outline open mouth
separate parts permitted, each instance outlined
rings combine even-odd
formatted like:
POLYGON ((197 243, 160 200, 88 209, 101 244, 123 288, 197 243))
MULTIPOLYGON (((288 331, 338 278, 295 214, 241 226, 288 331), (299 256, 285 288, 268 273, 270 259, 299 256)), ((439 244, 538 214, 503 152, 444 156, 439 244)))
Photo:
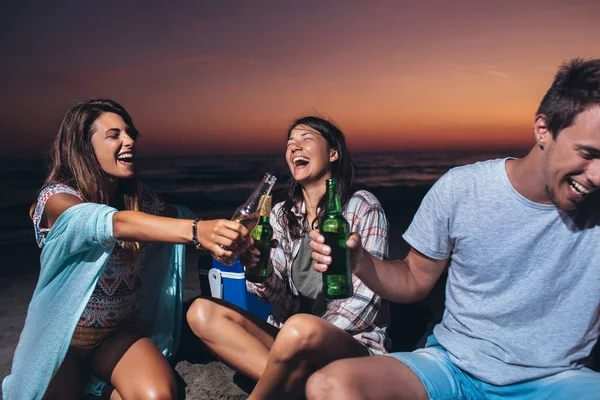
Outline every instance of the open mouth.
POLYGON ((134 154, 129 152, 125 152, 127 153, 122 153, 118 155, 117 160, 117 161, 126 165, 133 165, 134 161, 134 154))
POLYGON ((294 166, 294 167, 299 168, 305 167, 310 161, 308 158, 300 156, 293 158, 292 162, 294 166))
POLYGON ((574 180, 569 178, 568 181, 570 187, 579 197, 583 197, 589 194, 590 190, 574 180))

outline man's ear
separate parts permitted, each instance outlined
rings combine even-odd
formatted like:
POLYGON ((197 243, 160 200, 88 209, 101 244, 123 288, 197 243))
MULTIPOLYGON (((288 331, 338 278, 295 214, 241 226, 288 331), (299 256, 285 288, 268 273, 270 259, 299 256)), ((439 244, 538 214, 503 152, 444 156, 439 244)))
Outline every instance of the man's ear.
POLYGON ((544 114, 540 114, 536 116, 533 129, 535 139, 538 146, 542 151, 553 139, 553 137, 548 127, 546 116, 544 114))
POLYGON ((339 159, 339 155, 336 149, 335 148, 331 148, 330 151, 330 162, 333 162, 339 159))

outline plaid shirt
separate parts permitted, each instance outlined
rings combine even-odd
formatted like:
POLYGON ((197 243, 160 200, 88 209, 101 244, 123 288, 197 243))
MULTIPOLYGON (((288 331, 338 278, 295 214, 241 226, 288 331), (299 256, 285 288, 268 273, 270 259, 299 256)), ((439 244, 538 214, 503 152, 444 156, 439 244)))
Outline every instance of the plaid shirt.
MULTIPOLYGON (((327 309, 322 318, 351 334, 357 340, 367 346, 371 354, 385 354, 390 343, 385 330, 389 323, 389 304, 375 294, 359 279, 354 274, 352 278, 354 293, 349 299, 327 300, 327 309)), ((275 205, 271 213, 271 222, 273 229, 273 238, 278 240, 278 247, 272 251, 267 280, 262 284, 247 283, 248 291, 273 305, 268 322, 277 327, 281 327, 287 319, 298 312, 300 305, 299 293, 292 280, 292 264, 301 247, 301 239, 292 239, 277 217, 283 207, 283 202, 275 205)), ((363 247, 374 256, 380 259, 387 257, 388 249, 388 223, 382 207, 376 197, 368 191, 361 190, 354 193, 344 209, 343 215, 349 223, 351 232, 357 232, 361 235, 363 247)), ((305 212, 304 202, 299 210, 295 210, 296 215, 302 218, 305 212)))

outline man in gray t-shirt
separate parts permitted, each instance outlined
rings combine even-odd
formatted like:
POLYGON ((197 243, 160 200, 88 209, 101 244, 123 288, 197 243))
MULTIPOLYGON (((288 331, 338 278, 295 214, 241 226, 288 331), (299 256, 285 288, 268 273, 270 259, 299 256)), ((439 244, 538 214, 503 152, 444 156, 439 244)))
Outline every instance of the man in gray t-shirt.
MULTIPOLYGON (((360 236, 352 235, 347 243, 352 249, 353 272, 372 290, 383 298, 397 302, 414 302, 427 295, 444 270, 448 268, 445 311, 424 349, 385 356, 337 361, 314 374, 307 384, 307 398, 312 399, 567 399, 600 399, 600 374, 584 367, 583 363, 598 340, 600 325, 600 138, 600 59, 586 60, 577 59, 562 65, 537 112, 533 128, 536 144, 525 158, 491 160, 453 169, 439 179, 425 197, 404 237, 412 249, 404 260, 386 262, 370 257, 360 246, 360 236)), ((323 271, 332 260, 319 232, 311 232, 315 269, 323 271)))

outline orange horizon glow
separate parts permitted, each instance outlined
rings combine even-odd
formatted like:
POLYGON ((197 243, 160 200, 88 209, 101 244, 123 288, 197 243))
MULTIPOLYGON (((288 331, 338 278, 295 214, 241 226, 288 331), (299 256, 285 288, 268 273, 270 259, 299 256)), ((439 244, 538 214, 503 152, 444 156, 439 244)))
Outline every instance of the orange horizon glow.
POLYGON ((50 144, 63 114, 77 99, 109 97, 126 106, 141 134, 140 152, 151 155, 177 155, 279 152, 285 145, 285 132, 293 119, 314 113, 334 120, 345 133, 351 151, 384 151, 530 147, 533 143, 531 129, 537 108, 560 63, 575 57, 598 57, 600 1, 584 0, 576 4, 555 0, 507 0, 503 2, 435 1, 420 3, 377 0, 368 3, 328 2, 324 3, 254 5, 241 2, 233 6, 210 3, 148 5, 144 20, 127 18, 139 11, 134 4, 79 4, 50 19, 15 13, 12 23, 2 28, 11 34, 12 45, 4 44, 3 53, 8 55, 3 74, 8 78, 0 113, 0 156, 41 156, 50 144))

